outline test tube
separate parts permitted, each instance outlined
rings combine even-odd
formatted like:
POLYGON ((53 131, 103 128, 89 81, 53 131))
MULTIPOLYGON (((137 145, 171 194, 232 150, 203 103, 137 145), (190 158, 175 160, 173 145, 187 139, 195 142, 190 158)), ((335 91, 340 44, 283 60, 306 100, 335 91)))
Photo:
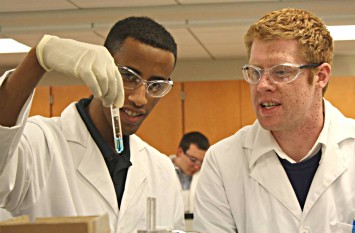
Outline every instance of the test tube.
POLYGON ((123 138, 121 126, 120 116, 119 112, 119 108, 115 108, 112 104, 110 107, 111 110, 112 124, 113 131, 114 141, 115 148, 118 153, 121 153, 123 150, 123 138))

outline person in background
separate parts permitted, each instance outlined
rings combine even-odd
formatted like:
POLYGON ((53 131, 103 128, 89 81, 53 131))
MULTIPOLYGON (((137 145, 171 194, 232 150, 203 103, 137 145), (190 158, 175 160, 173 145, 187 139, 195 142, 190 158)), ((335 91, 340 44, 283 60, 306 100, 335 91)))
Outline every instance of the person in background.
POLYGON ((170 78, 176 64, 177 46, 172 36, 164 27, 148 17, 129 17, 119 21, 112 27, 103 46, 84 43, 49 35, 45 35, 34 48, 32 48, 22 62, 16 69, 5 73, 0 80, 0 169, 0 207, 8 210, 14 216, 29 215, 32 220, 37 217, 109 215, 111 233, 123 233, 146 229, 146 215, 147 197, 156 196, 156 225, 165 229, 184 229, 184 216, 183 203, 174 168, 167 156, 162 154, 134 134, 162 97, 168 93, 173 84, 170 78), (37 116, 28 118, 35 87, 46 72, 53 70, 82 80, 92 92, 94 97, 81 100, 68 106, 59 117, 47 118, 37 116), (123 135, 124 150, 119 153, 115 149, 111 113, 109 108, 111 104, 119 109, 123 135))
POLYGON ((184 134, 179 144, 176 155, 171 155, 170 157, 175 167, 176 173, 180 181, 183 197, 185 209, 185 213, 193 213, 194 207, 194 197, 200 169, 206 152, 210 145, 208 140, 206 136, 199 132, 190 132, 185 134, 184 134))
POLYGON ((250 84, 251 98, 257 118, 253 125, 242 128, 235 134, 211 146, 206 155, 201 171, 195 198, 194 227, 198 232, 241 233, 260 233, 264 232, 281 233, 311 232, 324 233, 354 231, 355 201, 354 181, 355 173, 355 120, 347 118, 323 97, 329 83, 333 58, 333 40, 326 26, 319 17, 305 10, 287 8, 268 13, 249 28, 244 38, 249 61, 242 69, 244 79, 250 84))

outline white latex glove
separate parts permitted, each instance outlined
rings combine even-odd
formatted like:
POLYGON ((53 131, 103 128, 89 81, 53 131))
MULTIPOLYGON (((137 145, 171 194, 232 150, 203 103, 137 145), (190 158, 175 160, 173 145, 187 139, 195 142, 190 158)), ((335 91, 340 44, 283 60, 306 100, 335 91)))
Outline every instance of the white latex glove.
POLYGON ((48 71, 54 70, 71 76, 81 78, 85 84, 89 87, 95 97, 100 98, 106 107, 113 104, 117 107, 122 107, 124 100, 124 90, 121 76, 112 56, 104 46, 95 45, 76 41, 69 39, 63 39, 55 36, 45 35, 37 45, 36 50, 37 59, 43 68, 48 71))

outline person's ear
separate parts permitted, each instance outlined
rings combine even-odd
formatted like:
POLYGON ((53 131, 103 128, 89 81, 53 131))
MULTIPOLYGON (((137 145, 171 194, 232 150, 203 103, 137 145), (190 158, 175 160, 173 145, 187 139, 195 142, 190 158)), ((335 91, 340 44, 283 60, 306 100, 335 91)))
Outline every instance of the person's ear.
POLYGON ((316 80, 315 81, 317 86, 318 86, 322 89, 326 86, 330 79, 331 70, 331 66, 327 63, 322 63, 317 69, 317 71, 315 75, 316 80))
POLYGON ((176 157, 177 156, 178 157, 182 157, 183 153, 184 153, 182 148, 180 146, 177 151, 176 157))

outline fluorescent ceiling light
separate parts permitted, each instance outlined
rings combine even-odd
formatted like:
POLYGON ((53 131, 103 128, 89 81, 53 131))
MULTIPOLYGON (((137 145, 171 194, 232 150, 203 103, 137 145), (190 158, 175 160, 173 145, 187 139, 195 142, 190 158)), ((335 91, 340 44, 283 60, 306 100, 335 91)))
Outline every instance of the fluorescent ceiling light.
POLYGON ((355 25, 341 25, 337 26, 327 26, 327 27, 330 32, 331 36, 332 36, 334 41, 347 40, 355 40, 355 25))
POLYGON ((0 53, 25 53, 29 51, 31 49, 28 46, 18 42, 15 40, 7 38, 1 38, 0 41, 0 53))

